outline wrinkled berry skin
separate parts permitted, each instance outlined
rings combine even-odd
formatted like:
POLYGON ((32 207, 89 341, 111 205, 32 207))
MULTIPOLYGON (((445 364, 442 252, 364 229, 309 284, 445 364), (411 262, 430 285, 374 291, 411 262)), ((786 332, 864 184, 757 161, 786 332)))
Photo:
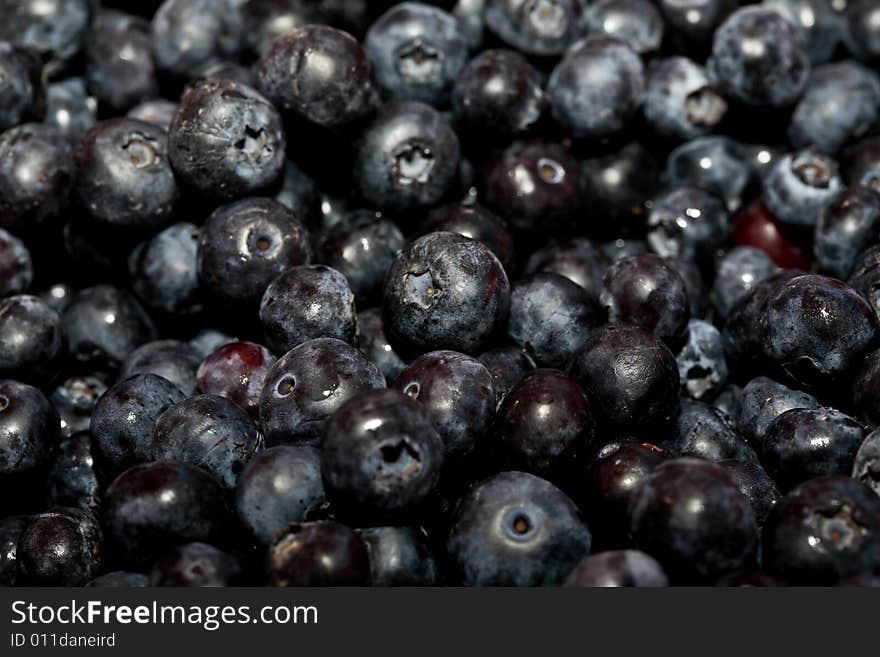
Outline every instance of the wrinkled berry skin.
POLYGON ((181 222, 168 227, 137 247, 129 259, 129 271, 132 283, 132 288, 145 305, 152 310, 171 315, 191 315, 197 313, 202 307, 197 270, 197 251, 199 236, 199 228, 193 224, 181 222))
POLYGON ((820 66, 814 70, 805 93, 795 108, 788 130, 790 141, 797 147, 815 146, 825 153, 834 154, 847 143, 863 136, 880 117, 880 78, 873 72, 853 62, 846 61, 820 66))
POLYGON ((763 179, 763 198, 769 210, 781 221, 797 226, 815 226, 822 208, 834 199, 843 189, 836 162, 827 156, 811 148, 782 156, 763 179))
POLYGON ((478 203, 468 201, 459 203, 452 203, 435 209, 430 212, 426 221, 422 223, 419 233, 426 234, 432 232, 451 232, 484 243, 499 260, 507 272, 513 272, 515 265, 514 240, 505 222, 478 203))
POLYGON ((149 577, 142 573, 122 571, 113 571, 99 576, 84 585, 85 587, 98 588, 142 588, 149 586, 149 577))
POLYGON ((367 547, 363 540, 351 529, 335 522, 323 521, 290 524, 285 531, 278 535, 269 550, 266 567, 269 585, 277 587, 312 586, 365 586, 370 584, 370 567, 367 547))
POLYGON ((44 1, 30 0, 5 0, 0 6, 5 20, 0 28, 0 39, 9 40, 20 46, 31 48, 37 51, 46 64, 46 73, 55 75, 63 69, 67 62, 80 52, 88 35, 91 5, 90 0, 48 0, 44 1))
POLYGON ((134 566, 146 566, 173 546, 192 541, 212 542, 223 534, 227 519, 224 492, 220 484, 202 470, 192 465, 174 462, 153 462, 132 467, 115 479, 106 490, 103 500, 105 535, 118 562, 134 566))
POLYGON ((47 484, 47 502, 50 507, 62 506, 76 508, 87 512, 98 513, 101 496, 103 480, 97 467, 97 456, 92 437, 87 431, 83 431, 62 439, 59 443, 51 463, 47 484))
POLYGON ((597 329, 588 337, 575 355, 570 368, 571 374, 585 390, 598 416, 614 430, 642 430, 668 422, 677 410, 679 398, 679 376, 675 358, 663 342, 652 334, 638 327, 619 324, 609 324, 597 329))
POLYGON ((390 211, 417 209, 435 204, 443 199, 453 184, 458 171, 460 156, 460 146, 456 134, 444 117, 430 106, 415 101, 399 101, 384 105, 364 131, 355 147, 353 174, 356 187, 365 201, 371 206, 390 211))
POLYGON ((16 586, 19 580, 17 549, 18 540, 22 532, 31 520, 30 516, 21 515, 3 517, 0 521, 0 586, 7 587, 16 586))
POLYGON ((746 496, 750 503, 759 527, 763 526, 770 513, 781 498, 779 491, 775 483, 760 464, 754 461, 745 461, 733 459, 726 459, 718 462, 725 470, 742 494, 746 496))
POLYGON ((357 314, 357 322, 359 331, 358 338, 358 348, 377 368, 389 384, 405 369, 407 364, 390 343, 386 331, 381 309, 377 308, 371 308, 357 314))
POLYGON ((472 452, 491 427, 496 405, 496 397, 492 375, 484 365, 474 358, 452 351, 436 351, 422 355, 411 363, 397 378, 392 387, 420 403, 445 443, 447 455, 451 458, 460 458, 472 452))
POLYGON ((512 287, 507 331, 508 336, 541 366, 564 369, 589 332, 601 322, 601 313, 598 306, 585 289, 558 274, 547 272, 541 272, 521 280, 512 287))
POLYGON ((648 233, 646 239, 653 251, 662 257, 691 262, 707 262, 727 241, 729 229, 728 213, 721 199, 696 187, 680 186, 658 196, 655 200, 648 217, 648 233))
POLYGON ((33 233, 41 227, 54 222, 60 218, 67 205, 73 170, 73 156, 69 143, 58 130, 51 125, 28 123, 19 125, 0 134, 0 227, 18 234, 25 232, 33 233))
POLYGON ((33 281, 34 271, 31 255, 25 243, 4 229, 0 227, 0 298, 19 294, 26 291, 33 281))
POLYGON ((800 97, 806 87, 810 72, 809 60, 797 28, 776 11, 763 7, 743 7, 731 14, 715 32, 709 64, 710 70, 719 82, 726 95, 747 106, 777 108, 789 106, 800 97))
POLYGON ((276 359, 268 349, 256 343, 244 341, 237 341, 221 346, 202 361, 197 371, 197 390, 201 393, 221 396, 231 401, 250 414, 253 418, 258 418, 259 398, 267 376, 276 359))
POLYGON ((68 353, 79 365, 103 367, 116 369, 130 353, 140 345, 155 339, 156 329, 150 317, 133 296, 125 290, 108 285, 98 285, 81 291, 73 298, 62 315, 62 328, 68 353))
POLYGON ((852 471, 852 478, 860 481, 880 496, 880 432, 875 430, 867 436, 857 450, 852 471))
POLYGON ((761 342, 763 353, 773 366, 799 384, 808 386, 832 383, 852 371, 876 340, 878 330, 876 317, 868 303, 851 288, 835 280, 815 275, 804 275, 792 279, 780 285, 767 300, 761 323, 761 342))
POLYGON ((320 513, 326 502, 324 485, 321 475, 320 453, 315 447, 300 445, 282 445, 265 450, 254 456, 239 476, 236 488, 235 505, 240 521, 260 544, 267 545, 271 543, 275 535, 290 523, 311 520, 320 513))
POLYGON ((227 399, 214 395, 196 395, 179 402, 164 412, 157 418, 153 435, 152 450, 152 459, 184 462, 199 466, 229 489, 234 489, 238 475, 250 459, 263 448, 263 442, 256 425, 244 411, 227 399))
POLYGON ((592 446, 596 427, 589 402, 578 384, 571 378, 555 370, 540 369, 528 375, 508 393, 498 409, 490 446, 497 454, 502 463, 553 480, 572 471, 573 466, 582 458, 592 446))
POLYGON ((322 438, 326 420, 349 399, 358 393, 366 390, 385 387, 385 379, 372 363, 355 348, 339 340, 328 338, 320 338, 305 342, 288 352, 275 363, 266 378, 266 382, 260 398, 260 424, 267 446, 296 443, 316 444, 322 438))
POLYGON ((321 465, 328 496, 335 506, 355 519, 394 520, 405 518, 418 509, 437 484, 443 466, 445 447, 442 439, 432 425, 426 409, 397 390, 380 389, 364 392, 352 398, 333 414, 327 423, 321 450, 321 465))
POLYGON ((657 337, 673 347, 678 347, 684 339, 690 317, 690 309, 688 296, 684 281, 676 269, 657 255, 646 254, 626 257, 611 265, 604 276, 600 302, 608 311, 609 321, 632 324, 653 332, 657 337))
POLYGON ((829 585, 848 577, 877 574, 880 570, 880 499, 866 486, 848 477, 833 476, 814 479, 800 485, 783 498, 770 515, 763 533, 763 560, 766 571, 790 584, 811 585, 829 585))
POLYGON ((484 244, 452 233, 438 232, 418 238, 397 255, 386 276, 383 295, 386 326, 391 335, 421 352, 437 349, 453 349, 468 353, 477 352, 503 325, 508 315, 510 291, 508 279, 501 263, 484 244))
POLYGON ((42 392, 37 388, 11 380, 0 380, 0 475, 12 475, 26 473, 42 465, 46 460, 56 443, 60 424, 57 412, 42 392))
POLYGON ((760 450, 767 430, 777 417, 790 410, 803 408, 812 409, 819 409, 820 405, 817 399, 808 393, 790 388, 767 377, 761 376, 750 381, 742 390, 738 427, 743 436, 755 449, 760 450))
POLYGON ((98 454, 106 471, 112 475, 136 464, 149 461, 152 456, 152 438, 156 421, 163 412, 184 399, 185 395, 166 379, 153 374, 140 374, 115 384, 98 401, 91 416, 90 431, 95 440, 98 454))
POLYGON ((178 190, 174 174, 167 158, 167 138, 164 130, 146 123, 126 118, 117 118, 99 123, 85 134, 75 154, 76 180, 74 191, 79 203, 97 224, 108 227, 129 230, 156 228, 168 221, 177 201, 178 190))
POLYGON ((815 231, 814 250, 815 259, 821 270, 838 279, 845 279, 851 272, 859 255, 867 248, 873 245, 880 230, 880 193, 865 187, 852 187, 847 189, 821 210, 815 231))
POLYGON ((285 137, 280 116, 275 108, 254 89, 236 82, 209 78, 198 81, 188 87, 181 98, 180 104, 169 129, 168 140, 169 158, 177 176, 207 197, 220 200, 231 200, 258 192, 273 183, 284 167, 285 137))
POLYGON ((563 54, 570 44, 576 40, 581 32, 581 22, 585 3, 581 0, 541 0, 524 2, 520 0, 490 0, 486 3, 485 18, 486 26, 499 38, 514 49, 530 55, 543 56, 555 56, 563 54))
POLYGON ((267 198, 248 198, 219 208, 213 212, 201 230, 198 249, 197 266, 199 282, 210 295, 219 301, 243 304, 252 304, 258 301, 271 281, 289 267, 309 263, 312 255, 309 232, 298 218, 282 204, 267 198))
POLYGON ((423 530, 415 527, 396 527, 387 526, 362 529, 358 533, 367 545, 373 586, 433 586, 437 580, 437 568, 428 537, 423 530))
POLYGON ((588 239, 581 237, 575 237, 567 240, 553 241, 533 253, 526 263, 524 273, 549 272, 561 275, 583 288, 592 300, 597 301, 601 290, 603 275, 609 263, 605 255, 588 239))
POLYGON ((728 368, 725 356, 723 335, 713 325, 703 321, 691 319, 688 324, 687 340, 676 358, 683 393, 690 397, 699 401, 711 400, 718 395, 728 381, 728 368))
POLYGON ((61 321, 58 313, 37 297, 29 295, 16 295, 0 299, 0 375, 25 380, 38 380, 48 373, 62 346, 61 321))
POLYGON ((662 61, 650 71, 646 84, 644 112, 653 129, 659 134, 676 140, 689 140, 709 134, 721 121, 727 109, 727 105, 719 91, 715 89, 703 67, 684 57, 672 57, 662 61))
POLYGON ((176 340, 159 340, 144 344, 131 352, 122 365, 118 376, 119 380, 124 380, 136 374, 155 374, 168 380, 185 394, 190 395, 194 392, 196 385, 196 371, 200 363, 199 353, 189 343, 176 340))
POLYGON ((562 586, 586 588, 601 587, 605 588, 630 587, 668 587, 669 581, 661 565, 652 556, 637 550, 616 550, 596 553, 582 560, 568 576, 562 586))
POLYGON ((664 441, 660 444, 672 455, 693 457, 715 462, 727 459, 734 459, 748 463, 758 463, 758 457, 754 450, 740 437, 730 421, 721 411, 705 403, 686 400, 682 400, 680 410, 670 440, 664 441))
POLYGON ((102 559, 102 535, 97 519, 88 512, 64 507, 56 507, 32 517, 20 536, 17 549, 21 583, 33 586, 81 586, 95 577, 100 571, 102 559))
POLYGON ((195 542, 176 547, 155 562, 149 576, 149 585, 160 587, 223 587, 236 585, 243 575, 241 566, 235 558, 211 545, 195 542))
POLYGON ((236 6, 242 3, 229 0, 165 0, 152 18, 152 41, 157 65, 164 72, 174 77, 191 79, 201 74, 212 65, 233 57, 240 47, 241 29, 240 18, 236 6))
POLYGON ((761 283, 768 279, 777 272, 777 267, 765 252, 757 248, 746 246, 738 246, 729 250, 718 262, 713 290, 714 307, 724 319, 728 317, 735 304, 743 299, 761 283))
POLYGON ((406 244, 406 240, 398 227, 390 220, 368 211, 357 211, 350 214, 323 235, 318 248, 318 257, 322 263, 331 267, 343 275, 355 296, 358 304, 376 299, 380 296, 385 274, 397 253, 406 244))
POLYGON ((456 78, 452 92, 452 104, 456 120, 465 127, 474 131, 488 131, 500 136, 512 135, 526 131, 539 120, 547 103, 539 74, 521 54, 505 49, 495 49, 482 52, 468 62, 456 78))
POLYGON ((580 560, 589 553, 591 541, 590 531, 580 518, 577 507, 565 494, 547 481, 526 473, 513 471, 501 473, 477 485, 460 500, 446 544, 453 581, 466 586, 558 586, 580 560))
POLYGON ((354 296, 344 275, 332 268, 322 265, 303 265, 289 268, 271 282, 263 295, 259 311, 259 316, 268 347, 275 353, 282 354, 310 339, 321 338, 333 338, 352 343, 356 334, 356 313, 354 296))
POLYGON ((298 116, 318 125, 331 128, 351 123, 372 111, 377 106, 377 97, 371 81, 372 65, 357 40, 347 33, 328 26, 308 25, 282 34, 273 40, 263 52, 256 69, 259 90, 287 115, 298 116))
POLYGON ((655 468, 635 494, 630 507, 630 528, 637 547, 658 559, 674 581, 706 581, 740 571, 746 566, 757 545, 758 533, 755 518, 748 500, 733 483, 723 468, 710 462, 689 458, 669 460, 655 468))
POLYGON ((86 80, 90 91, 100 103, 115 112, 124 112, 143 100, 155 97, 159 92, 156 64, 153 56, 149 24, 144 20, 115 10, 105 10, 98 13, 92 22, 90 36, 86 45, 86 80))
POLYGON ((551 74, 547 88, 553 117, 569 133, 577 138, 598 139, 620 132, 635 115, 642 104, 645 84, 643 65, 638 55, 624 42, 612 37, 592 36, 579 42, 569 50, 551 74))
POLYGON ((16 47, 4 41, 0 41, 0 132, 30 120, 40 120, 45 110, 46 96, 46 87, 41 75, 41 68, 39 60, 35 53, 30 50, 16 47))
POLYGON ((75 433, 88 431, 90 426, 90 419, 97 401, 106 392, 107 387, 101 379, 90 376, 75 376, 67 379, 57 386, 50 396, 50 400, 60 415, 61 438, 67 438, 75 433))
POLYGON ((579 164, 562 144, 543 141, 525 140, 513 142, 489 161, 485 166, 481 183, 481 197, 486 206, 516 230, 541 234, 566 226, 577 220, 584 203, 585 186, 579 164))
POLYGON ((839 475, 849 475, 852 471, 855 454, 864 437, 864 431, 856 420, 836 410, 824 409, 795 409, 787 411, 776 418, 766 431, 761 448, 764 463, 769 473, 784 491, 807 480, 822 476, 839 475))
POLYGON ((365 37, 364 47, 375 67, 375 78, 384 96, 389 98, 417 100, 439 106, 448 104, 449 94, 456 76, 468 60, 468 49, 461 25, 452 15, 438 8, 415 2, 405 2, 392 7, 372 24, 365 37))

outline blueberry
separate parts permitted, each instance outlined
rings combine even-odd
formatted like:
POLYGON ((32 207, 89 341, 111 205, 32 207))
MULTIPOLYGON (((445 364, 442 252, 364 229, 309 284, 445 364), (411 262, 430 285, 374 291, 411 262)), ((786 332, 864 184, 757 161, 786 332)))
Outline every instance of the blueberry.
POLYGON ((308 25, 282 34, 271 42, 262 53, 256 72, 260 91, 279 108, 286 113, 325 127, 337 127, 358 120, 374 110, 377 104, 377 95, 371 81, 372 66, 365 52, 351 35, 331 27, 315 25, 308 25))
POLYGON ((15 295, 0 299, 0 374, 21 379, 38 381, 45 378, 57 364, 53 362, 61 351, 62 344, 61 321, 58 313, 37 297, 28 295, 15 295))
POLYGON ((531 231, 543 235, 565 226, 580 218, 579 214, 584 204, 585 186, 578 163, 563 145, 552 142, 528 140, 514 142, 492 158, 486 165, 481 182, 482 198, 488 208, 519 231, 531 231))
POLYGON ((653 332, 657 337, 673 347, 678 347, 684 339, 690 314, 689 299, 684 281, 676 269, 654 254, 646 254, 627 257, 615 262, 605 273, 600 301, 608 311, 610 321, 629 323, 653 332))
POLYGON ((184 394, 166 379, 152 374, 141 374, 122 381, 109 388, 98 400, 91 415, 90 428, 102 464, 109 474, 116 474, 133 465, 149 461, 152 456, 152 438, 156 421, 163 412, 185 398, 184 394))
POLYGON ((401 356, 396 352, 387 335, 381 309, 377 308, 370 308, 357 314, 357 323, 359 331, 358 340, 358 346, 361 352, 377 367, 388 383, 392 382, 405 368, 407 364, 401 356))
POLYGON ((731 249, 718 261, 713 290, 714 307, 722 318, 728 317, 735 305, 750 294, 758 285, 767 280, 777 272, 777 267, 764 251, 748 246, 739 246, 731 249))
POLYGON ((56 507, 32 517, 19 538, 16 555, 19 565, 21 583, 33 586, 81 586, 92 579, 100 572, 102 556, 102 535, 97 519, 88 512, 64 507, 56 507))
POLYGON ((704 67, 684 57, 677 56, 663 60, 650 71, 646 82, 644 113, 652 128, 660 135, 679 140, 693 139, 711 132, 722 120, 727 110, 727 105, 721 93, 713 85, 704 67))
POLYGON ((156 98, 154 99, 146 100, 131 108, 126 115, 127 117, 145 122, 160 128, 167 132, 170 128, 174 115, 178 109, 178 104, 162 98, 156 98))
POLYGON ((510 391, 529 373, 535 369, 535 363, 527 354, 518 347, 512 346, 508 347, 499 347, 482 353, 478 358, 492 374, 497 401, 499 405, 510 391))
POLYGON ((801 385, 816 385, 833 383, 852 371, 877 338, 877 319, 869 304, 853 289, 835 280, 815 275, 806 275, 793 278, 779 286, 767 300, 764 314, 760 321, 762 353, 776 369, 801 385))
POLYGON ((87 587, 110 588, 142 588, 149 586, 149 579, 147 575, 141 573, 122 571, 111 571, 95 578, 85 585, 87 587))
POLYGON ((880 192, 880 137, 869 137, 859 141, 843 153, 842 159, 844 178, 851 185, 859 185, 871 188, 875 191, 880 192))
POLYGON ((386 327, 391 336, 420 351, 435 349, 454 349, 469 353, 477 352, 503 326, 508 314, 510 299, 508 278, 500 262, 484 244, 452 233, 436 232, 418 238, 399 253, 389 269, 385 280, 383 296, 386 327))
POLYGON ((664 343, 652 334, 638 327, 620 324, 609 324, 593 331, 576 353, 571 365, 571 374, 583 387, 597 414, 612 428, 621 431, 647 429, 669 421, 678 408, 679 394, 679 377, 675 358, 664 343))
POLYGON ((458 171, 460 155, 460 146, 456 134, 442 115, 428 105, 411 101, 400 101, 384 105, 362 134, 355 148, 354 163, 354 180, 359 192, 369 205, 392 211, 410 210, 436 204, 448 193, 458 171))
POLYGON ((73 171, 73 156, 67 141, 57 129, 47 125, 25 123, 10 129, 0 135, 0 226, 15 233, 34 232, 57 221, 66 209, 73 171))
POLYGON ((3 379, 0 383, 0 475, 6 476, 27 473, 43 465, 46 461, 57 440, 60 422, 57 412, 42 392, 37 388, 11 380, 3 379))
POLYGON ((833 200, 842 189, 836 162, 830 158, 811 148, 786 155, 777 162, 763 182, 763 198, 769 209, 781 221, 800 226, 814 226, 823 207, 833 200))
POLYGON ((320 213, 320 195, 315 182, 297 163, 288 159, 285 163, 280 186, 273 198, 293 212, 294 215, 308 226, 315 224, 320 213))
POLYGON ((69 355, 80 365, 116 369, 135 348, 156 338, 156 329, 152 320, 135 298, 126 290, 108 285, 99 285, 82 290, 76 294, 62 314, 62 327, 69 355))
POLYGON ((798 486, 781 500, 769 517, 763 533, 763 560, 766 571, 790 584, 829 585, 847 577, 877 573, 880 568, 880 499, 866 486, 848 477, 835 476, 813 479, 798 486))
POLYGON ((876 236, 880 231, 880 193, 864 187, 852 187, 843 191, 820 212, 815 231, 814 249, 815 259, 820 268, 835 278, 844 279, 851 273, 858 257, 865 249, 873 245, 876 236))
POLYGON ((365 542, 350 528, 334 522, 319 522, 293 523, 277 536, 268 553, 267 560, 268 585, 279 587, 302 586, 364 586, 370 584, 370 568, 368 552, 365 542))
POLYGON ((461 26, 453 16, 441 9, 417 2, 404 2, 392 7, 372 24, 366 35, 364 47, 375 66, 376 81, 385 96, 394 99, 412 99, 440 106, 447 104, 453 82, 467 61, 468 48, 461 26))
POLYGON ((738 427, 745 439, 756 449, 761 449, 766 432, 775 419, 787 411, 794 409, 819 409, 820 405, 816 398, 805 392, 790 388, 769 378, 761 376, 750 381, 742 390, 738 427))
MULTIPOLYGON (((763 203, 757 202, 740 211, 732 220, 732 243, 737 246, 750 246, 764 251, 778 267, 808 269, 810 264, 809 256, 793 241, 788 228, 772 215, 763 203)), ((811 224, 814 220, 798 214, 804 223, 811 224)))
POLYGON ((219 483, 199 468, 188 464, 166 461, 137 465, 125 471, 111 483, 105 492, 103 501, 105 534, 114 558, 120 563, 133 566, 145 566, 174 546, 193 541, 212 541, 222 536, 227 524, 227 511, 224 500, 224 492, 219 483))
MULTIPOLYGON (((500 219, 480 204, 475 202, 466 201, 459 203, 451 203, 435 209, 430 212, 426 221, 422 223, 419 232, 425 234, 432 232, 452 232, 484 243, 499 260, 507 272, 513 271, 515 264, 514 240, 505 222, 500 219)), ((388 240, 392 245, 397 243, 393 240, 388 240)))
POLYGON ((533 274, 539 272, 548 272, 560 275, 572 281, 584 289, 592 300, 598 301, 604 274, 608 264, 606 256, 590 241, 582 237, 576 237, 569 240, 551 242, 531 255, 525 265, 525 274, 533 274))
POLYGON ((323 235, 317 250, 320 261, 342 274, 359 304, 375 300, 380 296, 385 274, 398 251, 404 247, 406 241, 400 230, 391 220, 366 210, 353 212, 323 235))
POLYGON ((176 340, 159 340, 144 344, 131 352, 122 365, 119 374, 119 380, 124 380, 138 374, 153 374, 163 377, 188 396, 194 392, 196 385, 196 371, 201 361, 199 354, 189 343, 176 340))
POLYGON ((427 409, 397 390, 382 389, 363 392, 349 400, 334 413, 327 423, 321 450, 321 467, 328 496, 337 509, 360 520, 398 520, 415 514, 437 484, 443 464, 445 449, 444 441, 432 425, 427 409))
POLYGON ((727 15, 730 3, 725 0, 658 0, 658 4, 668 25, 675 33, 677 37, 682 37, 687 42, 692 42, 699 45, 711 37, 713 31, 722 19, 727 15))
POLYGON ((367 545, 373 586, 424 586, 435 585, 437 578, 437 567, 427 535, 421 529, 414 527, 400 527, 384 526, 359 530, 359 534, 367 545))
POLYGON ((309 263, 312 252, 309 232, 292 212, 276 201, 266 198, 249 198, 219 208, 211 214, 201 231, 199 239, 197 263, 199 283, 216 301, 255 305, 273 279, 290 267, 309 263))
POLYGON ((847 7, 846 20, 844 35, 844 39, 850 51, 858 58, 864 61, 874 63, 880 60, 880 27, 878 29, 877 8, 872 0, 856 0, 847 7))
POLYGON ((157 96, 159 89, 149 24, 146 20, 113 10, 103 10, 94 17, 86 47, 86 80, 90 92, 102 105, 115 112, 125 112, 143 100, 157 96))
POLYGON ((539 369, 523 378, 506 396, 498 409, 490 448, 496 452, 501 462, 552 480, 565 481, 564 476, 571 473, 576 463, 585 456, 592 445, 596 428, 589 402, 580 387, 573 379, 555 370, 539 369))
POLYGON ((275 38, 311 23, 315 23, 321 17, 315 10, 314 4, 305 0, 245 0, 241 5, 242 34, 243 46, 250 55, 259 56, 275 38))
POLYGON ((567 577, 563 586, 568 587, 668 587, 668 579, 661 565, 652 556, 637 550, 620 550, 596 553, 583 559, 567 577))
POLYGON ((197 388, 200 393, 220 396, 230 400, 255 418, 259 415, 259 398, 267 376, 276 359, 264 346, 242 340, 221 346, 202 361, 197 370, 197 388))
POLYGON ((96 451, 92 437, 86 430, 64 438, 59 442, 52 460, 48 477, 47 504, 51 507, 70 507, 97 514, 99 510, 103 480, 98 467, 96 451))
POLYGON ((873 245, 861 253, 855 261, 849 277, 847 283, 868 301, 876 314, 880 317, 880 279, 880 245, 873 245))
POLYGON ((41 75, 41 63, 35 52, 25 48, 19 48, 5 41, 0 41, 0 132, 30 120, 41 120, 46 109, 46 91, 45 82, 41 75))
POLYGON ((729 229, 728 215, 723 202, 712 194, 695 187, 679 186, 657 196, 649 213, 647 241, 654 252, 665 258, 697 262, 706 262, 726 243, 729 229))
POLYGON ((716 398, 712 401, 712 405, 719 410, 732 421, 737 428, 741 431, 740 426, 740 418, 742 410, 743 400, 743 389, 738 385, 729 382, 720 392, 716 398))
POLYGON ((737 9, 720 25, 714 35, 709 68, 727 95, 745 105, 755 107, 778 108, 793 104, 802 94, 807 84, 810 72, 810 65, 806 49, 797 27, 771 8, 747 6, 737 9))
POLYGON ((207 543, 193 542, 176 547, 165 554, 154 563, 149 576, 149 585, 155 587, 216 587, 233 586, 240 582, 243 576, 242 566, 236 558, 207 543))
POLYGON ((51 308, 60 314, 69 304, 72 299, 75 295, 76 291, 70 284, 62 282, 57 282, 47 287, 38 296, 51 308))
POLYGON ((748 499, 742 494, 722 467, 706 461, 689 458, 671 459, 656 467, 636 492, 630 507, 630 528, 637 546, 658 560, 674 581, 705 581, 741 571, 753 556, 758 540, 756 520, 748 499))
POLYGON ((742 494, 749 500, 759 527, 763 526, 768 516, 778 503, 781 497, 777 486, 760 464, 755 461, 734 460, 720 460, 718 464, 724 468, 742 494))
POLYGON ((853 479, 857 479, 880 495, 880 433, 874 431, 867 435, 857 451, 855 457, 852 474, 853 479))
POLYGON ((560 56, 580 34, 582 17, 586 3, 580 0, 487 0, 485 12, 486 26, 499 38, 508 45, 529 55, 546 56, 560 56))
POLYGON ((200 357, 206 358, 216 350, 225 345, 236 341, 236 339, 216 329, 210 328, 202 328, 190 341, 190 345, 196 350, 200 357))
POLYGON ((305 342, 288 352, 277 361, 268 374, 260 399, 260 424, 267 446, 296 443, 318 443, 322 435, 327 419, 349 399, 358 393, 366 390, 385 387, 385 379, 371 362, 357 350, 346 343, 332 338, 321 338, 305 342))
MULTIPOLYGON (((609 154, 590 158, 584 162, 583 169, 590 193, 591 201, 602 215, 608 218, 608 222, 621 222, 624 229, 642 228, 644 221, 644 215, 650 207, 660 182, 660 173, 655 156, 639 142, 631 142, 609 154)), ((598 230, 602 228, 606 231, 605 238, 620 238, 617 233, 608 234, 609 225, 596 225, 592 227, 598 230)))
POLYGON ((806 46, 807 53, 812 63, 816 64, 828 61, 832 56, 843 35, 842 25, 837 15, 838 9, 836 4, 825 0, 764 0, 763 4, 777 11, 784 17, 799 28, 806 46))
POLYGON ((0 228, 0 298, 19 294, 27 290, 33 280, 34 272, 31 254, 25 243, 4 229, 0 228))
POLYGON ((672 455, 694 457, 716 462, 728 459, 734 459, 747 463, 758 463, 758 456, 737 432, 732 423, 722 412, 706 403, 682 399, 679 413, 670 439, 660 444, 672 455))
POLYGON ((479 484, 460 500, 446 544, 452 577, 457 583, 473 586, 553 586, 559 584, 590 550, 591 533, 580 518, 577 507, 564 493, 545 480, 523 472, 503 472, 479 484))
POLYGON ((324 485, 321 476, 320 452, 314 447, 299 445, 283 445, 266 449, 253 457, 239 476, 236 488, 235 504, 239 519, 259 543, 266 545, 271 543, 275 535, 290 523, 309 520, 320 514, 326 503, 324 485))
POLYGON ((170 315, 194 315, 202 309, 202 298, 200 293, 197 268, 197 250, 200 230, 195 224, 182 222, 171 225, 137 247, 129 258, 129 270, 132 288, 142 302, 152 310, 170 315))
POLYGON ((176 174, 186 183, 208 197, 225 200, 251 195, 273 183, 280 174, 284 164, 285 138, 280 116, 272 104, 255 90, 243 84, 211 78, 198 81, 186 89, 169 129, 168 146, 169 158, 176 174))
POLYGON ((157 65, 166 74, 181 78, 192 78, 202 73, 211 65, 235 57, 241 46, 241 25, 238 7, 243 3, 232 0, 165 0, 158 9, 152 19, 152 43, 157 65))
POLYGON ((19 574, 17 548, 19 537, 30 520, 30 516, 20 515, 0 517, 0 586, 8 587, 16 586, 20 578, 19 574))
POLYGON ((50 396, 50 400, 60 417, 61 438, 68 438, 76 433, 88 431, 90 427, 91 416, 99 398, 106 392, 107 387, 101 379, 91 376, 75 376, 65 380, 53 390, 50 396))
POLYGON ((875 73, 853 62, 845 61, 820 66, 814 70, 805 93, 795 108, 788 131, 791 142, 798 147, 814 146, 826 153, 835 153, 845 144, 861 137, 880 119, 880 77, 875 73))
POLYGON ((423 406, 446 446, 447 454, 451 457, 458 458, 470 454, 490 429, 496 406, 496 399, 493 377, 487 368, 477 360, 463 354, 451 351, 435 351, 423 355, 412 362, 397 378, 392 386, 423 406))
POLYGON ((736 210, 742 202, 751 174, 748 162, 742 152, 742 147, 727 137, 719 135, 695 138, 682 144, 673 150, 667 158, 664 175, 671 186, 695 186, 724 200, 729 210, 736 210))
POLYGON ((591 36, 579 42, 570 49, 552 72, 547 89, 554 119, 571 135, 578 138, 599 139, 620 131, 631 121, 642 104, 645 84, 643 65, 638 55, 624 42, 613 37, 591 36))
POLYGON ((512 135, 524 132, 533 127, 541 117, 547 103, 540 75, 523 56, 516 52, 504 49, 494 49, 482 52, 467 63, 456 78, 452 92, 452 104, 456 120, 465 127, 475 131, 487 131, 500 136, 512 135))
POLYGON ((596 302, 585 289, 558 274, 547 272, 541 272, 520 280, 511 290, 510 311, 507 328, 508 336, 542 367, 566 368, 574 353, 592 329, 600 324, 600 310, 596 302))
POLYGON ((854 372, 854 378, 852 384, 852 402, 854 408, 864 420, 872 426, 880 425, 880 407, 877 402, 880 391, 880 350, 874 350, 865 356, 854 372))
POLYGON ((619 38, 624 41, 640 55, 649 55, 659 50, 663 39, 664 29, 664 22, 657 7, 646 0, 599 0, 587 8, 582 21, 588 34, 602 34, 619 38))
POLYGON ((7 0, 2 3, 3 14, 5 19, 0 27, 0 39, 7 39, 19 45, 35 49, 46 63, 46 73, 55 74, 62 70, 81 50, 87 38, 92 4, 89 0, 7 0))
POLYGON ((728 380, 728 367, 725 356, 723 338, 717 328, 705 321, 692 319, 688 323, 686 342, 676 357, 683 394, 700 401, 710 400, 717 396, 728 380))

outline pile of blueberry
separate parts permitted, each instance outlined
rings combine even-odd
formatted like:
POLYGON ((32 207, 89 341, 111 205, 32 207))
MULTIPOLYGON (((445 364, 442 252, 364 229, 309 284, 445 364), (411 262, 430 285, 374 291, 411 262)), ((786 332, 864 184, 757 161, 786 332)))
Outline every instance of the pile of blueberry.
POLYGON ((880 585, 880 374, 880 2, 874 0, 472 0, 421 2, 347 0, 0 0, 0 585, 378 585, 667 586, 880 585))

